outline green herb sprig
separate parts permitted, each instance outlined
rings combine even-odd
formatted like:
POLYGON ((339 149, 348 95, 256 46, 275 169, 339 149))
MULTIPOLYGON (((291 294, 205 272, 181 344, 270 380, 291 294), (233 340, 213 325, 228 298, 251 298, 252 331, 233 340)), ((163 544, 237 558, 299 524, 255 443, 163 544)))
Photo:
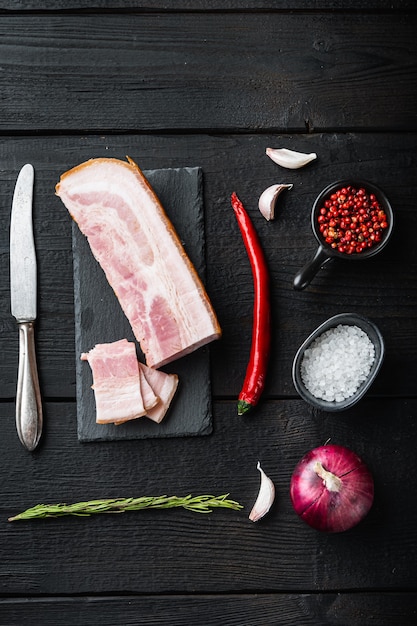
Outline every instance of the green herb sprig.
POLYGON ((135 511, 147 509, 163 509, 180 508, 199 513, 209 513, 216 508, 226 508, 236 510, 244 508, 238 502, 228 499, 228 494, 217 496, 207 495, 193 496, 191 494, 184 497, 168 496, 129 498, 121 498, 85 501, 67 505, 63 503, 57 504, 39 504, 7 519, 10 523, 12 521, 65 516, 89 516, 94 514, 111 513, 122 513, 126 511, 135 511))

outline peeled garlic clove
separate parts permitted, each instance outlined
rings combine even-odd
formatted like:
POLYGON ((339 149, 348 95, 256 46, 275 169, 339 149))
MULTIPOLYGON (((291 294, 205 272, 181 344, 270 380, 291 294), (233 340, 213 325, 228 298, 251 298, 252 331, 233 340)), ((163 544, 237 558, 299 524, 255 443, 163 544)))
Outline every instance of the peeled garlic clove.
POLYGON ((272 481, 261 468, 260 462, 258 462, 257 467, 261 474, 261 482, 258 495, 254 505, 249 515, 249 519, 254 522, 257 521, 267 514, 275 499, 275 487, 272 481))
POLYGON ((277 149, 267 148, 266 153, 274 162, 283 167, 290 169, 297 169, 303 167, 313 160, 317 158, 317 154, 313 153, 307 154, 291 150, 285 148, 277 149))
POLYGON ((258 204, 260 212, 264 216, 266 220, 273 220, 275 216, 275 207, 276 201, 281 192, 286 189, 290 189, 294 186, 291 184, 276 184, 267 188, 260 196, 258 204))

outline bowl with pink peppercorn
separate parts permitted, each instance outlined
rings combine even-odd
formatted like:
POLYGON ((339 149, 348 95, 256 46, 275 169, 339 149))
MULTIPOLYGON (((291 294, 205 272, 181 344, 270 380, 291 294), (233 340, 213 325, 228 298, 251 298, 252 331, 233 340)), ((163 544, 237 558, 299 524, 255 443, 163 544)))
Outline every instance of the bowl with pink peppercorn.
POLYGON ((336 258, 344 260, 360 261, 373 257, 381 251, 387 245, 393 229, 394 219, 392 207, 386 195, 381 189, 371 182, 359 180, 340 180, 329 185, 319 194, 314 203, 311 215, 311 226, 319 246, 314 256, 295 276, 293 285, 296 290, 301 290, 308 286, 319 270, 330 260, 336 258))
POLYGON ((294 386, 301 397, 311 405, 322 410, 333 412, 348 409, 359 401, 367 392, 377 376, 383 361, 385 351, 383 337, 376 324, 364 316, 354 313, 342 313, 329 318, 311 333, 298 349, 293 362, 292 373, 294 386))

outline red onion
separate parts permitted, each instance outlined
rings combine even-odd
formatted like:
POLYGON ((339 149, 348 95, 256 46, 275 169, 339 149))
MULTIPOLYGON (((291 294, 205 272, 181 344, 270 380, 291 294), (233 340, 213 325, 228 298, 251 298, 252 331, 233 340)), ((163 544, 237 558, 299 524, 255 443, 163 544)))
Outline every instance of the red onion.
POLYGON ((340 532, 350 529, 361 521, 367 514, 372 506, 374 494, 374 485, 372 475, 362 460, 353 451, 338 445, 325 445, 312 450, 305 455, 296 466, 291 479, 290 492, 292 503, 297 514, 308 524, 317 530, 331 532, 340 532))

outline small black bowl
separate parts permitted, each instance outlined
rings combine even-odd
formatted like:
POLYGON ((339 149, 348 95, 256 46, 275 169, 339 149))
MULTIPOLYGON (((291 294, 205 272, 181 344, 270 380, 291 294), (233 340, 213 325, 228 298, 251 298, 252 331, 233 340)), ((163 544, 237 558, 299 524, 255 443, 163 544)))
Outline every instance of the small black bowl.
POLYGON ((303 343, 298 350, 293 361, 292 374, 294 385, 299 395, 307 402, 311 405, 319 409, 331 412, 336 412, 349 408, 358 402, 364 395, 372 384, 383 362, 385 350, 383 337, 375 324, 368 319, 360 315, 353 313, 344 313, 333 316, 319 326, 303 343), (375 350, 375 358, 367 378, 360 386, 353 395, 340 402, 334 401, 328 401, 315 397, 305 386, 301 377, 301 364, 305 351, 315 339, 331 328, 338 326, 339 324, 356 326, 363 330, 372 342, 375 350))
POLYGON ((326 187, 318 196, 313 205, 311 215, 311 225, 313 233, 319 245, 318 249, 312 258, 296 275, 293 282, 294 289, 301 290, 308 286, 319 270, 330 260, 334 258, 351 261, 359 261, 367 259, 376 255, 386 246, 389 240, 393 229, 394 221, 393 211, 390 203, 384 192, 378 187, 371 182, 354 179, 347 179, 334 182, 326 187), (369 192, 374 194, 387 215, 388 225, 380 242, 370 248, 359 253, 346 254, 333 249, 325 240, 319 229, 318 216, 320 209, 325 201, 335 192, 339 189, 349 185, 356 188, 364 187, 369 192))

